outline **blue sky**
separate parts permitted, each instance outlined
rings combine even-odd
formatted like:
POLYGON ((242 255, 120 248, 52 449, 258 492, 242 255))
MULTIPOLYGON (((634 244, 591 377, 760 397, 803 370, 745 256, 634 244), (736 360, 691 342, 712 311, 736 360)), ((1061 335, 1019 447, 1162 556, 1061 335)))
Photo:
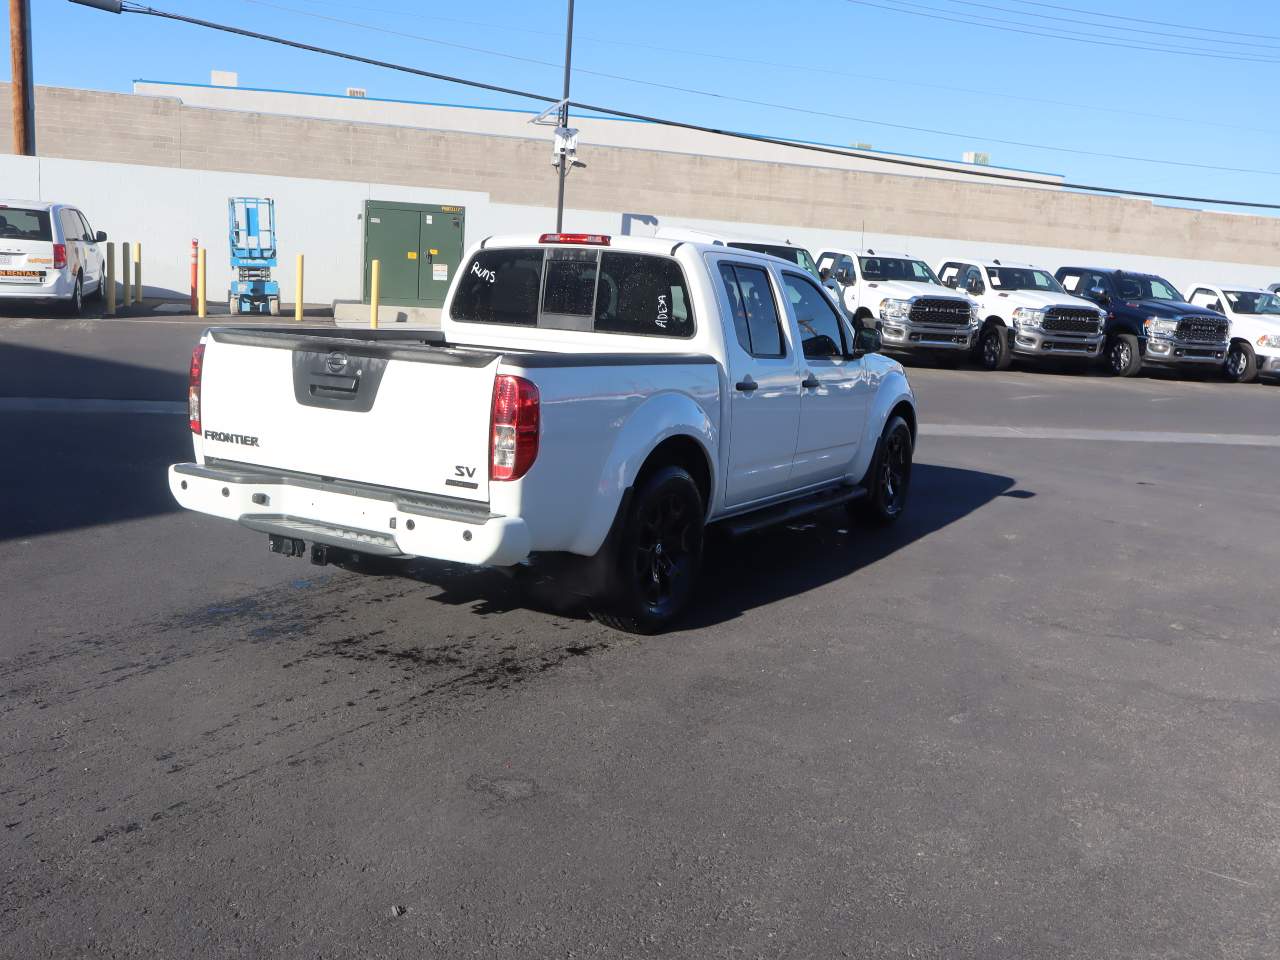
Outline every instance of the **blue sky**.
MULTIPOLYGON (((1280 24, 1273 0, 1206 4, 1189 0, 827 0, 755 2, 736 0, 577 0, 573 96, 584 101, 759 133, 955 159, 966 149, 986 150, 995 164, 1060 173, 1075 181, 1175 193, 1280 202, 1280 128, 1274 94, 1280 83, 1280 24), (1117 154, 1266 172, 1237 172, 1087 155, 1117 154), (787 106, 781 109, 673 90, 669 85, 787 106), (1198 27, 1203 30, 1114 20, 1093 11, 1198 27), (1124 45, 1178 47, 1211 57, 1130 48, 1124 45), (1053 35, 1071 30, 1097 42, 1079 43, 1053 35), (1003 140, 1063 148, 1056 150, 994 142, 1003 140)), ((565 0, 497 0, 473 5, 408 0, 148 0, 152 6, 429 69, 559 96, 565 0), (325 19, 356 21, 377 31, 325 19)), ((125 91, 135 78, 207 83, 210 69, 235 70, 242 85, 336 93, 362 85, 370 96, 537 108, 517 100, 141 16, 113 16, 58 0, 33 0, 34 65, 37 83, 125 91)))

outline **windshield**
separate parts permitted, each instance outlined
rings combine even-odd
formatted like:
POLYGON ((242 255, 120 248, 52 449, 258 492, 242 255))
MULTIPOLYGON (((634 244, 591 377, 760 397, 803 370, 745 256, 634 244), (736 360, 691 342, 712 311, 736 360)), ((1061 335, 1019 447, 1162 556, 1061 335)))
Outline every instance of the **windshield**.
POLYGON ((1274 293, 1270 293, 1247 291, 1229 291, 1224 291, 1233 312, 1248 315, 1273 315, 1280 316, 1280 296, 1274 293))
POLYGON ((1117 277, 1117 288, 1120 298, 1124 300, 1161 300, 1177 302, 1185 302, 1184 298, 1172 284, 1158 276, 1122 274, 1117 277))
POLYGON ((939 284, 938 279, 929 266, 921 261, 903 258, 863 256, 858 258, 863 278, 869 281, 901 281, 939 284))
POLYGON ((1058 293, 1065 292, 1054 277, 1045 271, 1031 268, 994 267, 988 270, 992 287, 1003 290, 1028 290, 1058 293))
POLYGON ((43 241, 52 241, 49 211, 5 207, 0 209, 0 238, 43 241))
POLYGON ((795 264, 816 278, 820 277, 818 270, 812 257, 806 249, 789 245, 740 242, 734 242, 727 245, 733 248, 742 249, 774 256, 795 264))

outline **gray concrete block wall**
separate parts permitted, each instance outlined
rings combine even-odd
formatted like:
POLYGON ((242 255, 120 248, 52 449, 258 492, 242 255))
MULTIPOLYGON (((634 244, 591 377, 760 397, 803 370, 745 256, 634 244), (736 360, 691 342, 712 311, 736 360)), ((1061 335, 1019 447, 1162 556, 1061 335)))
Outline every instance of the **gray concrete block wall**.
MULTIPOLYGON (((622 212, 652 214, 667 222, 709 222, 776 225, 789 236, 918 238, 912 250, 946 245, 1065 250, 1067 259, 1147 261, 1203 261, 1280 268, 1280 218, 1161 207, 1142 200, 965 181, 594 145, 584 157, 590 166, 572 172, 567 199, 581 221, 618 223, 622 212)), ((527 210, 551 207, 556 198, 546 132, 531 127, 531 137, 501 136, 187 106, 175 99, 41 87, 37 99, 37 141, 42 156, 182 169, 261 176, 306 178, 322 196, 325 181, 484 193, 496 207, 527 210)), ((0 146, 7 146, 7 115, 0 117, 0 146)))

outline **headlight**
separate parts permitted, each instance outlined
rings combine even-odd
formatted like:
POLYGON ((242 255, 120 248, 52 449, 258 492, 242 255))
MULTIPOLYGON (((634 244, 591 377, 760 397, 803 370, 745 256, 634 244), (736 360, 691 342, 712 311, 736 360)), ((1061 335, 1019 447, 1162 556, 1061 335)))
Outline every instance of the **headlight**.
POLYGON ((1259 336, 1256 341, 1257 346, 1271 348, 1280 348, 1280 335, 1274 334, 1265 335, 1259 336))
POLYGON ((911 304, 910 300, 886 299, 880 303, 879 311, 881 319, 885 321, 903 321, 909 318, 911 304))
POLYGON ((1020 327, 1034 329, 1040 328, 1046 312, 1042 309, 1022 308, 1016 308, 1012 315, 1015 327, 1020 327))
POLYGON ((1149 337, 1166 338, 1172 338, 1177 334, 1178 321, 1169 319, 1149 318, 1144 321, 1144 327, 1149 337))

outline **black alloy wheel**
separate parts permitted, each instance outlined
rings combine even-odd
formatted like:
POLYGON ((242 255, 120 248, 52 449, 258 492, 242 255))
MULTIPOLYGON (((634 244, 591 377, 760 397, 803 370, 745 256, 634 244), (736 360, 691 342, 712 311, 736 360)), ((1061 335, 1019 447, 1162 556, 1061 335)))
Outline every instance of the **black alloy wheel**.
POLYGON ((703 552, 705 509, 700 491, 688 472, 675 465, 659 468, 641 481, 633 498, 620 541, 612 610, 594 615, 600 622, 631 633, 654 633, 666 628, 684 611, 692 596, 700 569, 703 552))
POLYGON ((853 512, 877 524, 886 525, 896 522, 905 510, 910 486, 913 458, 913 439, 910 427, 901 416, 893 416, 884 428, 875 458, 864 482, 868 492, 866 497, 851 504, 853 512))

